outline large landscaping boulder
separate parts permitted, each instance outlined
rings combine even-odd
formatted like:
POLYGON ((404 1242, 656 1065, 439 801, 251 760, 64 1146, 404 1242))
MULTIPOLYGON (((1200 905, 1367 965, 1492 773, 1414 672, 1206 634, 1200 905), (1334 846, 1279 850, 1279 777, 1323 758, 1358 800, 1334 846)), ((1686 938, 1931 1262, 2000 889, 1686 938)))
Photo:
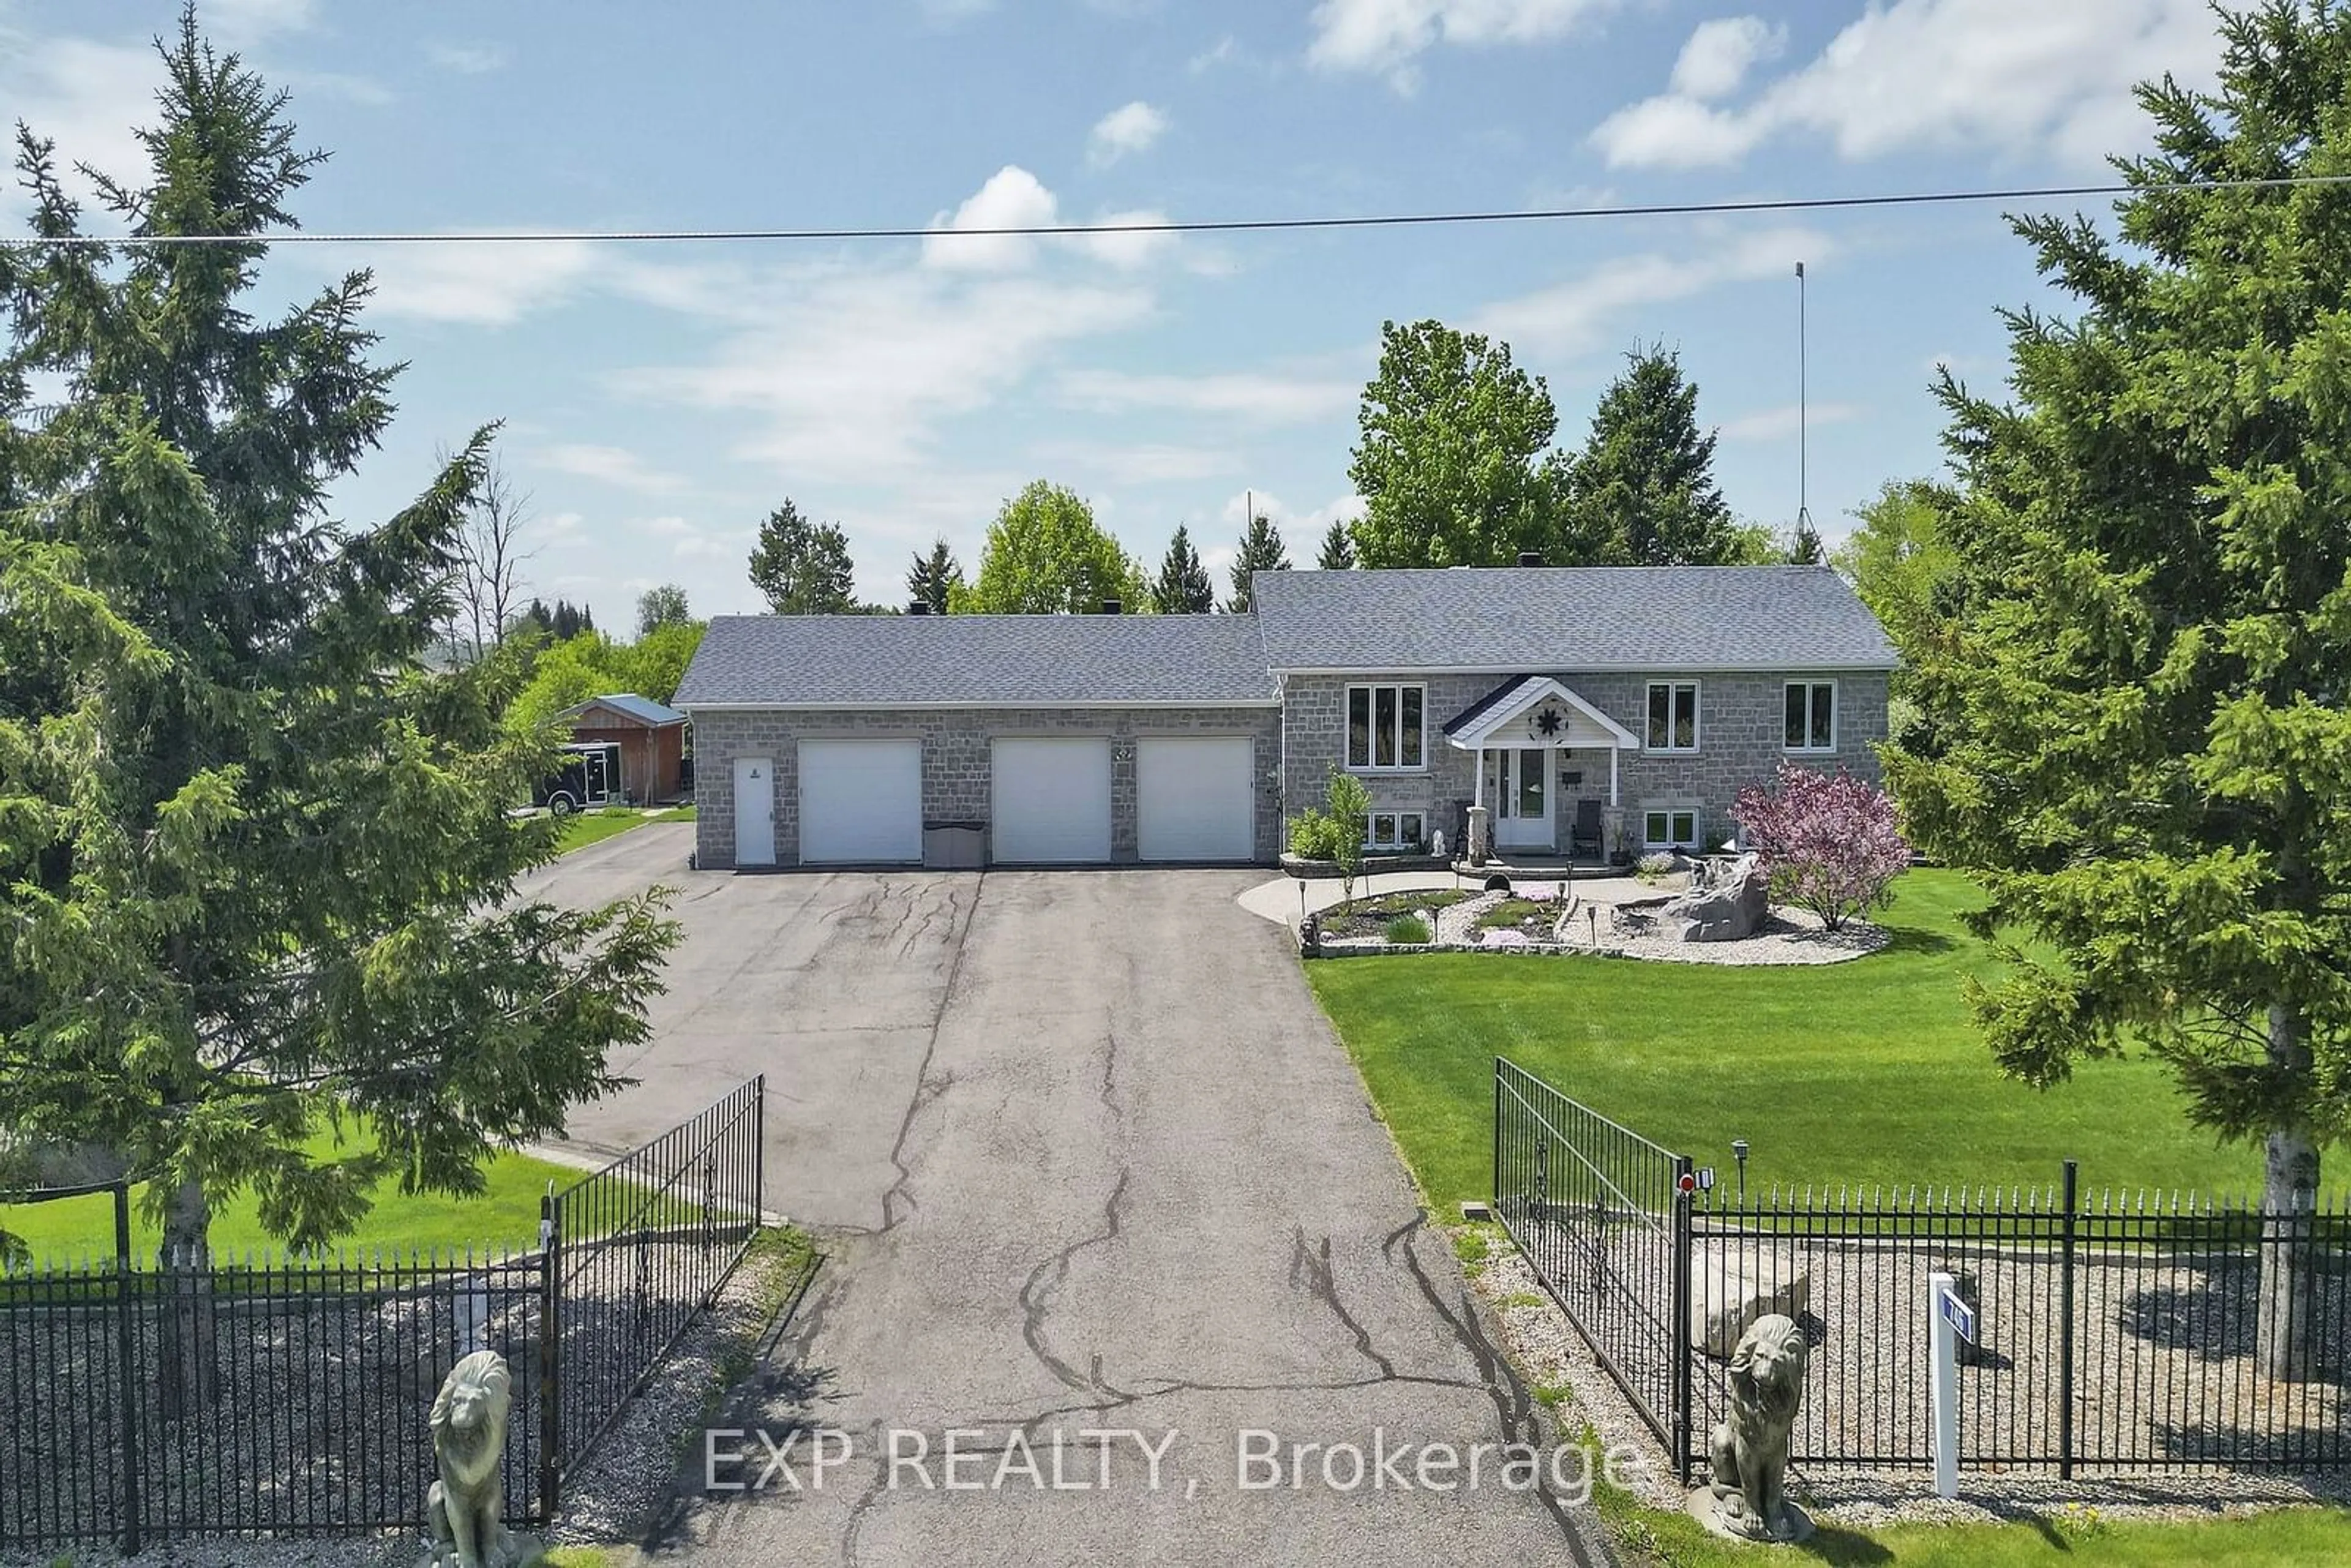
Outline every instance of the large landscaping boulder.
POLYGON ((1772 1314, 1801 1320, 1809 1303, 1809 1273, 1802 1269, 1784 1266, 1762 1259, 1719 1252, 1699 1255, 1692 1260, 1690 1302, 1692 1344, 1702 1353, 1718 1360, 1729 1359, 1746 1331, 1761 1319, 1772 1314))
POLYGON ((1721 876, 1668 901, 1659 912, 1659 925, 1683 942, 1738 941, 1752 936, 1761 928, 1769 910, 1769 879, 1755 854, 1740 855, 1721 876))

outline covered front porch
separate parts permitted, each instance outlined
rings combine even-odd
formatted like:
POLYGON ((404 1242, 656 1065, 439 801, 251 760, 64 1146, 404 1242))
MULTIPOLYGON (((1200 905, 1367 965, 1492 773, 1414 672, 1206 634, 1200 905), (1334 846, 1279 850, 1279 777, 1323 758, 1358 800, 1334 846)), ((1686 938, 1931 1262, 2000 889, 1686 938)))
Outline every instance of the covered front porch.
POLYGON ((1499 859, 1532 875, 1607 867, 1621 849, 1620 752, 1641 746, 1637 737, 1553 677, 1528 674, 1496 688, 1443 727, 1447 744, 1474 756, 1474 784, 1466 860, 1475 866, 1499 859))

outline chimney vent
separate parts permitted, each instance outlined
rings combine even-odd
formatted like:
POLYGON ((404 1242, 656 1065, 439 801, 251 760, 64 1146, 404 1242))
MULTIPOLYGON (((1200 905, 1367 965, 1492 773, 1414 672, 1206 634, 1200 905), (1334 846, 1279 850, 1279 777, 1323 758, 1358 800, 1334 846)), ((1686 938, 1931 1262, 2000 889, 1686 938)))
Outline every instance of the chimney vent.
POLYGON ((1521 568, 1539 568, 1544 565, 1544 559, 1541 551, 1522 551, 1518 554, 1517 564, 1521 568))
POLYGON ((1123 613, 1122 601, 1117 598, 1106 598, 1102 601, 1101 610, 1102 614, 1114 616, 1123 613))
POLYGON ((906 613, 914 616, 929 615, 931 608, 927 601, 923 599, 915 599, 909 601, 906 607, 906 613))

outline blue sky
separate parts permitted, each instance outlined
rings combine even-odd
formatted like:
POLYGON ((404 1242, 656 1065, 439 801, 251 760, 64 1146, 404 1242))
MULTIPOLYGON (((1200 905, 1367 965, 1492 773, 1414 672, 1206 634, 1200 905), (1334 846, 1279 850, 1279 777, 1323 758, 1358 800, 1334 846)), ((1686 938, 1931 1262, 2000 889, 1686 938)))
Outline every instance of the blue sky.
MULTIPOLYGON (((1718 475, 1739 513, 1785 528, 1797 508, 1795 261, 1811 273, 1811 511, 1832 539, 1882 482, 1938 470, 1935 364, 1989 383, 2004 362, 1995 308, 2040 298, 2028 256, 1991 207, 1958 207, 1340 234, 765 245, 295 247, 272 259, 271 287, 292 293, 350 266, 374 268, 385 355, 410 361, 391 440, 336 498, 354 521, 377 517, 420 488, 436 450, 499 418, 505 464, 535 508, 532 588, 590 602, 601 624, 623 627, 643 586, 678 580, 702 613, 761 609, 743 568, 758 522, 783 497, 848 530, 864 596, 896 603, 909 556, 944 533, 969 569, 1000 500, 1040 476, 1073 486, 1147 565, 1186 521, 1214 567, 1228 559, 1250 491, 1307 565, 1326 522, 1354 506, 1345 468, 1383 319, 1432 317, 1499 334, 1552 392, 1564 445, 1580 441, 1599 392, 1635 340, 1677 346, 1720 439, 1718 475)), ((2217 50, 2202 0, 864 0, 860 4, 214 0, 204 24, 289 89, 304 139, 334 152, 298 208, 312 231, 860 226, 1255 217, 1798 196, 2079 182, 2147 135, 2128 86, 2162 70, 2207 82, 2217 50)), ((135 166, 130 126, 152 119, 152 35, 172 24, 169 0, 0 0, 0 106, 103 168, 135 166)))

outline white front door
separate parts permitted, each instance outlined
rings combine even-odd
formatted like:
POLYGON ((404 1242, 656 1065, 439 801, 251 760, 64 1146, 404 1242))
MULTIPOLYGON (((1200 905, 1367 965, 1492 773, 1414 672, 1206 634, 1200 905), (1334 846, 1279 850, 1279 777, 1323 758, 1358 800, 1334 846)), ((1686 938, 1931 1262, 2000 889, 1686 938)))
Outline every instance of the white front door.
POLYGON ((923 857, 922 780, 923 749, 921 739, 804 739, 799 746, 801 863, 869 864, 920 862, 923 857))
POLYGON ((1110 740, 1092 737, 1007 737, 993 741, 989 858, 1000 863, 1102 863, 1111 859, 1112 821, 1110 740))
POLYGON ((774 768, 771 758, 737 757, 733 762, 736 867, 772 865, 776 862, 774 820, 774 768))
POLYGON ((1494 802, 1493 825, 1495 846, 1499 849, 1552 849, 1556 845, 1551 779, 1552 751, 1550 747, 1518 747, 1488 752, 1489 799, 1494 802))

